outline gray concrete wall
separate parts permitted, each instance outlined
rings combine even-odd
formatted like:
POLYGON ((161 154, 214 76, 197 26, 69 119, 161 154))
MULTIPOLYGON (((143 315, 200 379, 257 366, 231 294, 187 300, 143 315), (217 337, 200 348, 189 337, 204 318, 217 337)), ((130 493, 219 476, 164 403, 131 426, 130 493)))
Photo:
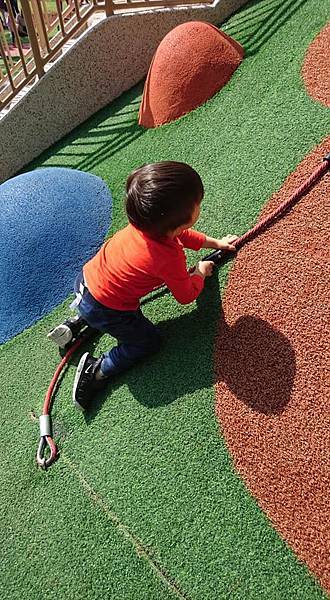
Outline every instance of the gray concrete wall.
POLYGON ((200 6, 185 8, 158 9, 152 12, 135 13, 116 15, 104 20, 83 35, 74 47, 64 55, 26 95, 0 122, 0 183, 12 176, 34 158, 92 115, 138 82, 146 75, 153 55, 162 38, 173 28, 180 23, 193 20, 202 20, 218 25, 248 0, 218 0, 211 6, 200 6))

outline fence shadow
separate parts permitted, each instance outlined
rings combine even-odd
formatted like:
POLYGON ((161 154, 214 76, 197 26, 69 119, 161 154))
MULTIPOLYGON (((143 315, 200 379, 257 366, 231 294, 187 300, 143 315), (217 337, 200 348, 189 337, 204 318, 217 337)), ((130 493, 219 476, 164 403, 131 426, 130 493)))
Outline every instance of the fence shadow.
MULTIPOLYGON (((42 155, 42 166, 52 167, 67 166, 85 171, 89 171, 102 162, 110 158, 117 152, 142 135, 146 131, 139 126, 137 120, 141 94, 144 86, 142 82, 98 112, 52 147, 42 155)), ((40 167, 40 157, 38 161, 40 167)), ((33 167, 38 166, 34 163, 33 167)))
POLYGON ((244 48, 245 52, 245 56, 251 56, 255 54, 307 0, 252 0, 239 11, 235 16, 231 17, 227 24, 220 26, 223 31, 237 40, 244 48))

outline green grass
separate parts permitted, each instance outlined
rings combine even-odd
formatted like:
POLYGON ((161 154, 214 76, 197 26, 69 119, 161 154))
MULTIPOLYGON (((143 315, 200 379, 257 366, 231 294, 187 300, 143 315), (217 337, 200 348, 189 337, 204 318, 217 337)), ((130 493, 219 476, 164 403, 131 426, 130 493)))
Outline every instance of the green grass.
MULTIPOLYGON (((168 294, 145 305, 145 314, 159 324, 168 338, 162 353, 117 379, 86 418, 73 410, 70 399, 75 367, 68 368, 57 395, 53 412, 56 436, 63 454, 48 473, 38 471, 33 464, 39 428, 32 414, 40 414, 44 394, 59 358, 44 336, 50 327, 67 314, 68 301, 37 324, 3 346, 0 353, 0 386, 2 391, 0 477, 1 556, 4 576, 0 578, 1 598, 109 598, 117 600, 182 597, 198 600, 233 599, 318 599, 326 597, 316 581, 272 527, 236 473, 214 415, 213 347, 220 302, 230 265, 226 266, 209 284, 196 305, 181 307, 168 294)), ((141 130, 136 121, 142 86, 137 86, 84 124, 30 166, 67 166, 93 172, 106 180, 114 196, 114 219, 110 234, 125 224, 122 198, 127 173, 142 163, 167 159, 183 160, 192 164, 202 175, 206 191, 199 228, 214 236, 243 232, 255 222, 264 203, 313 146, 329 132, 329 111, 308 98, 299 74, 306 48, 327 20, 326 2, 317 0, 296 1, 264 0, 252 3, 229 21, 224 29, 247 46, 247 56, 229 84, 207 104, 171 125, 155 130, 141 130)), ((109 338, 99 338, 93 351, 97 354, 109 347, 109 338)))

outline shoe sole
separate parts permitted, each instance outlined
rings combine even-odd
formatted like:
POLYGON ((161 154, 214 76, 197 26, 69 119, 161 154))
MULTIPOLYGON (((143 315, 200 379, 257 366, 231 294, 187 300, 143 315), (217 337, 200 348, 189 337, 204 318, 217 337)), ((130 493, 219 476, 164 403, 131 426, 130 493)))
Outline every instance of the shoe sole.
POLYGON ((69 327, 65 325, 61 324, 55 328, 50 332, 47 334, 47 338, 53 342, 61 348, 64 348, 73 338, 72 333, 69 327))
POLYGON ((78 364, 74 381, 72 397, 74 405, 79 410, 84 412, 85 408, 79 404, 79 403, 76 399, 75 395, 79 379, 81 374, 84 369, 86 361, 89 355, 88 351, 82 355, 82 356, 78 364))

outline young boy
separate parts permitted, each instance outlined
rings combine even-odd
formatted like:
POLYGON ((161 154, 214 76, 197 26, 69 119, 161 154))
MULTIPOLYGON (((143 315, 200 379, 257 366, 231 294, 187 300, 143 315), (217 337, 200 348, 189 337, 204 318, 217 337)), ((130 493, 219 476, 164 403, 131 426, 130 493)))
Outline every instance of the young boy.
POLYGON ((230 234, 219 240, 190 229, 196 222, 200 214, 200 207, 204 192, 202 181, 196 171, 187 164, 171 161, 145 165, 130 174, 126 184, 126 208, 129 224, 106 242, 92 259, 85 264, 75 283, 76 302, 80 317, 66 321, 51 332, 48 337, 61 345, 74 337, 82 326, 87 324, 93 328, 110 334, 118 340, 119 344, 97 359, 86 352, 81 358, 76 373, 73 390, 73 401, 79 409, 87 409, 97 389, 104 387, 114 376, 128 368, 147 355, 158 351, 161 344, 161 337, 157 328, 143 315, 139 306, 140 299, 154 289, 165 283, 179 303, 188 304, 195 300, 203 289, 205 277, 210 276, 214 265, 211 261, 199 262, 192 273, 187 270, 184 248, 196 250, 207 248, 235 250, 232 244, 238 237, 230 234))

